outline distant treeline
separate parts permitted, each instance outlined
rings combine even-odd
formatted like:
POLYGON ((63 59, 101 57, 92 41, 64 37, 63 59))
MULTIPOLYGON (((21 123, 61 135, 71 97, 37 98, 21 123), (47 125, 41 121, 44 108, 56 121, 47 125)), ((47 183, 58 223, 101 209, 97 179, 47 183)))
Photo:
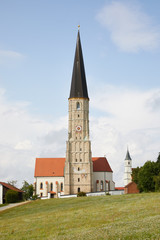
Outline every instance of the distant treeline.
POLYGON ((149 192, 160 191, 160 153, 159 155, 156 162, 152 161, 147 161, 142 167, 138 167, 134 169, 133 168, 132 175, 133 181, 137 184, 138 188, 140 191, 141 192, 149 192))

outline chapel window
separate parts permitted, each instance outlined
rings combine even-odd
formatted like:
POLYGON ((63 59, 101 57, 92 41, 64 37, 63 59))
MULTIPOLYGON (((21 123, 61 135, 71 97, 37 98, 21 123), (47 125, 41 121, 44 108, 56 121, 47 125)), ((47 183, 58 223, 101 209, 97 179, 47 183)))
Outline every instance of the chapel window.
POLYGON ((41 181, 40 185, 40 189, 43 189, 43 183, 41 181))
POLYGON ((61 183, 61 191, 63 191, 63 183, 61 183))
POLYGON ((78 188, 78 192, 80 192, 80 188, 78 188))
POLYGON ((101 191, 103 191, 103 181, 101 181, 101 191))
POLYGON ((53 183, 51 183, 50 186, 50 191, 53 191, 53 183))

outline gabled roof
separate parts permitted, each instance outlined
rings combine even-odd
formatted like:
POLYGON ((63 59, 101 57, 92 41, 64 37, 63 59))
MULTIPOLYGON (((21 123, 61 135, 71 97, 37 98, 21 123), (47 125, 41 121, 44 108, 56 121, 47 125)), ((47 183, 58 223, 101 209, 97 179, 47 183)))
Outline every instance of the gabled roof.
POLYGON ((65 158, 36 158, 35 171, 35 176, 50 176, 57 177, 64 176, 64 170, 65 162, 65 158))
POLYGON ((115 187, 115 190, 124 190, 124 187, 115 187))
POLYGON ((131 185, 136 184, 135 182, 131 181, 131 182, 124 186, 124 188, 125 188, 131 185))
POLYGON ((0 182, 0 184, 7 188, 11 190, 13 190, 17 192, 23 192, 23 191, 9 184, 4 182, 0 182))
MULTIPOLYGON (((35 168, 35 172, 34 176, 37 177, 63 177, 64 175, 65 158, 36 158, 35 168)), ((93 172, 112 172, 112 170, 106 158, 104 157, 94 157, 96 158, 92 158, 93 164, 93 172)))
POLYGON ((81 45, 80 36, 79 31, 78 31, 76 47, 74 62, 73 68, 72 79, 71 85, 70 94, 69 98, 89 98, 88 95, 87 85, 86 81, 85 70, 84 66, 82 50, 81 45))
POLYGON ((104 157, 94 157, 92 158, 93 164, 93 172, 113 172, 106 158, 104 157))

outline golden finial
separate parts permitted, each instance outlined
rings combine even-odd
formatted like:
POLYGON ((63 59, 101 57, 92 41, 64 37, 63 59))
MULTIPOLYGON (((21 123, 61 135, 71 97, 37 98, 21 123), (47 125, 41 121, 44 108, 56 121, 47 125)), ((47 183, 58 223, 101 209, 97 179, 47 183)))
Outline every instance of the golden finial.
POLYGON ((78 25, 78 31, 80 29, 80 25, 78 25))

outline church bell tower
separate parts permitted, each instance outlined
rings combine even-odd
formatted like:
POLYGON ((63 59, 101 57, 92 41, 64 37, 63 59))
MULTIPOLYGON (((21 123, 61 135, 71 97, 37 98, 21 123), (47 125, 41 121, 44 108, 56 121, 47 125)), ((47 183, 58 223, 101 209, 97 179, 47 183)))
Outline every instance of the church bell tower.
POLYGON ((91 151, 91 143, 89 139, 89 100, 85 72, 81 45, 79 29, 78 31, 75 54, 71 86, 69 99, 68 122, 68 140, 66 144, 66 157, 64 173, 65 179, 64 186, 64 190, 65 194, 76 194, 81 191, 86 192, 93 192, 93 167, 91 151))
POLYGON ((127 148, 127 152, 124 164, 125 164, 124 180, 124 186, 125 186, 131 182, 132 182, 132 160, 130 156, 129 150, 127 148))

